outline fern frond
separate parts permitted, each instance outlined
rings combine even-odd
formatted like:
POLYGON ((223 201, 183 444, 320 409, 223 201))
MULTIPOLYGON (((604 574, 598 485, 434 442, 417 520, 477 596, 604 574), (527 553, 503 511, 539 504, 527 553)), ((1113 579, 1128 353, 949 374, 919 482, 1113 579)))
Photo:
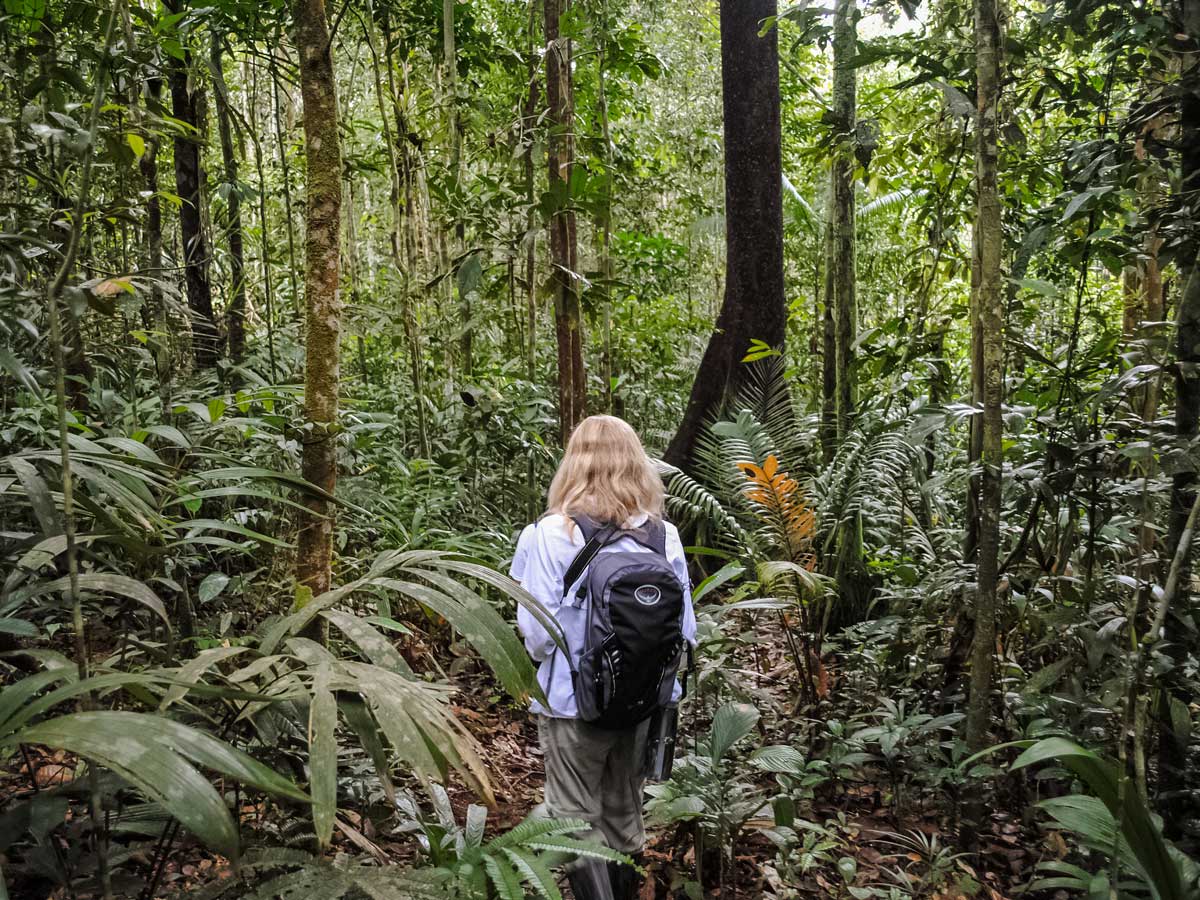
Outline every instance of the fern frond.
POLYGON ((762 466, 751 463, 738 463, 747 480, 742 490, 763 521, 775 534, 776 542, 785 553, 789 561, 807 570, 814 569, 817 561, 812 548, 816 530, 816 516, 806 502, 798 482, 780 467, 778 458, 773 454, 767 457, 762 466))
POLYGON ((566 853, 574 856, 632 865, 634 861, 627 855, 599 843, 563 836, 557 836, 537 839, 528 842, 524 845, 535 850, 566 853))
POLYGON ((869 426, 862 424, 845 437, 834 459, 813 482, 813 497, 816 502, 824 540, 828 542, 831 535, 841 527, 856 527, 860 519, 871 534, 871 542, 881 542, 899 525, 902 515, 904 482, 908 471, 919 451, 907 440, 906 434, 912 422, 905 418, 869 426))
POLYGON ((559 835, 590 830, 590 826, 584 820, 557 818, 545 818, 530 816, 509 831, 495 838, 486 845, 486 852, 525 845, 536 838, 552 835, 559 835))
POLYGON ((883 195, 862 205, 858 211, 858 216, 862 219, 868 218, 875 214, 885 212, 898 206, 904 205, 907 201, 921 198, 929 192, 925 189, 912 190, 910 189, 902 188, 883 195))
POLYGON ((701 539, 715 546, 730 544, 736 547, 743 545, 752 538, 746 530, 728 510, 725 502, 707 487, 682 471, 661 461, 656 461, 656 465, 665 483, 667 512, 674 522, 695 528, 700 534, 701 539))
POLYGON ((518 872, 506 858, 497 855, 483 857, 483 864, 491 882, 501 900, 525 900, 525 894, 518 872))
POLYGON ((505 848, 503 852, 506 857, 522 875, 524 880, 537 892, 538 896, 547 900, 563 900, 553 873, 534 853, 518 848, 505 848))
POLYGON ((786 373, 786 361, 781 357, 767 357, 750 366, 735 402, 737 411, 748 410, 769 437, 770 447, 760 446, 758 459, 765 458, 766 453, 774 452, 795 471, 807 454, 814 433, 813 422, 807 421, 797 410, 791 394, 786 373))

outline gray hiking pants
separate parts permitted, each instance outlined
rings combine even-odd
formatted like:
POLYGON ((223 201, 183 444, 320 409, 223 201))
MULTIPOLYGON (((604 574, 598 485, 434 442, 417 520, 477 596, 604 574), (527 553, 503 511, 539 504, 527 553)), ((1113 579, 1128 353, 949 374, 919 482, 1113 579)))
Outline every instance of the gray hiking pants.
POLYGON ((544 755, 545 773, 545 805, 548 815, 555 818, 578 818, 590 823, 591 830, 581 836, 601 841, 617 851, 631 854, 639 852, 645 844, 643 813, 643 766, 648 720, 628 730, 615 731, 597 728, 577 719, 556 718, 539 715, 538 719, 539 741, 544 755))

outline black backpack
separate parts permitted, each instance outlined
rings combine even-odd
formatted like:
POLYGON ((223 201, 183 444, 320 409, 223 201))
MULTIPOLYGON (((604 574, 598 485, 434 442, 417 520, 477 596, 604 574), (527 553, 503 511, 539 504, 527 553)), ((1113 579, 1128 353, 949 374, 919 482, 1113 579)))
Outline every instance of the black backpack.
POLYGON ((563 597, 587 569, 587 575, 577 593, 577 599, 588 605, 579 665, 576 669, 572 655, 568 654, 579 717, 584 721, 602 728, 621 729, 638 724, 670 701, 685 642, 682 631, 685 592, 666 556, 664 522, 650 519, 641 527, 626 529, 600 524, 580 515, 573 517, 587 541, 570 565, 564 578, 563 597), (626 535, 653 552, 600 550, 626 535))

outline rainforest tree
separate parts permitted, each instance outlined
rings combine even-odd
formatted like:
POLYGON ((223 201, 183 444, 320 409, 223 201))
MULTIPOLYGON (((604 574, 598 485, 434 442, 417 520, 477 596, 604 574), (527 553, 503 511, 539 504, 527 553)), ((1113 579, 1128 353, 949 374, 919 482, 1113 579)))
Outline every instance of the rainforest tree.
POLYGON ((784 344, 787 318, 783 266, 782 184, 778 42, 773 20, 777 11, 773 0, 742 1, 720 3, 722 99, 724 113, 726 266, 724 296, 716 324, 698 369, 683 417, 663 459, 684 469, 690 465, 695 443, 705 423, 747 378, 745 359, 755 341, 777 352, 784 344))

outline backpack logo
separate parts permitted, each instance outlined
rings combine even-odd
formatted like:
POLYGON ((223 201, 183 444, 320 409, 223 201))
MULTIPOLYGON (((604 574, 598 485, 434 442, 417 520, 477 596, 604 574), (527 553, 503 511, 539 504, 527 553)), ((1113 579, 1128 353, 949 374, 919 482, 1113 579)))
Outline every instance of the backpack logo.
POLYGON ((658 604, 661 598, 662 593, 659 587, 652 585, 641 585, 635 591, 634 596, 638 603, 645 606, 653 606, 658 604))

